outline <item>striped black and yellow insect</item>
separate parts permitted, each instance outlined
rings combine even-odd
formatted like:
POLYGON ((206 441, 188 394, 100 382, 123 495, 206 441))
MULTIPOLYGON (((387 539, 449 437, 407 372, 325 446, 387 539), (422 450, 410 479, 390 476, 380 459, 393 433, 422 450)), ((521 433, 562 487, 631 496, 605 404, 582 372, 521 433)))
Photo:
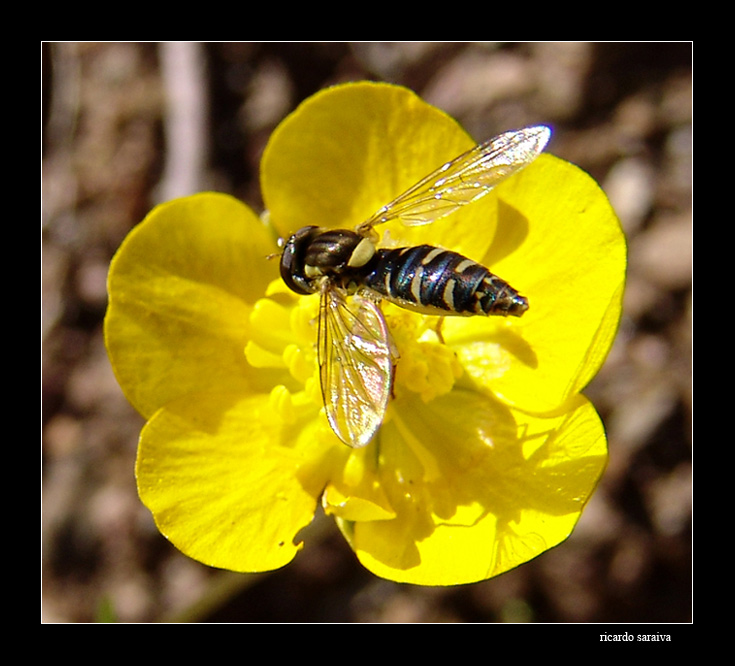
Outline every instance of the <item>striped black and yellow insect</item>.
POLYGON ((408 226, 427 225, 476 200, 532 162, 542 152, 550 137, 550 130, 542 125, 506 132, 475 147, 435 170, 353 230, 309 226, 299 229, 285 242, 279 270, 286 285, 297 294, 320 293, 317 348, 322 396, 329 424, 340 439, 353 448, 367 445, 381 426, 391 393, 393 365, 397 357, 379 303, 383 299, 404 308, 426 314, 442 316, 503 315, 521 316, 528 308, 528 300, 485 267, 457 253, 428 245, 378 249, 375 227, 396 219, 408 226))

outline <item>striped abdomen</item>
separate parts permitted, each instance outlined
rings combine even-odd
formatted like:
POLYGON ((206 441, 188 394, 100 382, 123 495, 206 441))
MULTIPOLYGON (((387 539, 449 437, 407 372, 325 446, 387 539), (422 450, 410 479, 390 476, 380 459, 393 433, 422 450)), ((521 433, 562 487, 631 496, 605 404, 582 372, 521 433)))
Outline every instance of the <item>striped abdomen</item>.
POLYGON ((447 316, 454 315, 522 315, 528 308, 528 301, 508 284, 481 265, 457 253, 427 245, 390 249, 379 249, 370 265, 371 270, 364 278, 364 285, 376 292, 383 298, 403 307, 426 314, 447 316))

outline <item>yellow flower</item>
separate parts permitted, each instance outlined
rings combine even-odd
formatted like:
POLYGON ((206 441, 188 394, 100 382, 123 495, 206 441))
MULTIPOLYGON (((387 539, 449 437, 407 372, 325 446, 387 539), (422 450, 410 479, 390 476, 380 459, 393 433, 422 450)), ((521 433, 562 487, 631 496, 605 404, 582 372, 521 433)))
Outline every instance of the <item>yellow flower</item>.
POLYGON ((186 554, 209 565, 239 571, 268 571, 287 564, 301 547, 300 533, 311 521, 319 503, 334 518, 361 562, 379 577, 429 586, 476 582, 509 570, 563 541, 571 533, 607 462, 605 433, 593 406, 579 393, 602 365, 619 322, 625 270, 625 241, 606 196, 587 174, 548 154, 483 198, 435 224, 407 229, 392 223, 379 227, 384 241, 445 246, 483 263, 526 296, 531 307, 521 318, 454 317, 443 320, 442 341, 436 334, 436 319, 382 304, 398 353, 393 394, 383 425, 370 445, 356 450, 345 446, 329 428, 322 404, 315 353, 318 296, 295 296, 278 279, 277 240, 308 224, 351 229, 439 165, 467 150, 474 143, 454 121, 401 86, 363 83, 333 87, 309 98, 275 130, 262 159, 262 184, 268 222, 228 195, 206 193, 159 205, 125 240, 111 264, 105 334, 112 365, 126 396, 147 420, 139 441, 137 487, 161 532, 186 554))

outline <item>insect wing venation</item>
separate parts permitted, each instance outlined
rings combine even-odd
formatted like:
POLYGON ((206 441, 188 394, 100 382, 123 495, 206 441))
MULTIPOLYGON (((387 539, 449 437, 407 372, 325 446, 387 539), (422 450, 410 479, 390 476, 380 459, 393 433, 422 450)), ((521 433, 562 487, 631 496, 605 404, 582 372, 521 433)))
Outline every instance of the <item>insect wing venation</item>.
POLYGON ((460 207, 468 204, 485 195, 497 185, 529 164, 541 154, 551 135, 550 129, 542 125, 507 132, 476 146, 425 177, 393 201, 382 208, 360 227, 369 228, 396 219, 408 226, 417 226, 427 224, 450 214, 460 207))
POLYGON ((330 426, 343 442, 356 448, 367 445, 383 421, 391 391, 393 356, 387 325, 378 305, 370 299, 355 297, 348 303, 344 292, 328 286, 322 290, 320 310, 318 350, 322 396, 330 426))

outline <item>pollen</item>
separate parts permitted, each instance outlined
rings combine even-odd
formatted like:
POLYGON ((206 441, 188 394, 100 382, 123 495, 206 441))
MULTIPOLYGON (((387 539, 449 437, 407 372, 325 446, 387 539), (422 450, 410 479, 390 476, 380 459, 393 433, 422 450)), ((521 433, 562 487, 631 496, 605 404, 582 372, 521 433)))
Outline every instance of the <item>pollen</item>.
POLYGON ((296 418, 294 406, 291 394, 285 386, 281 385, 277 385, 271 392, 269 396, 269 405, 279 416, 285 423, 293 423, 296 418))
POLYGON ((298 419, 306 417, 313 412, 313 403, 308 391, 302 391, 292 392, 283 385, 278 385, 273 388, 268 397, 268 402, 269 406, 278 416, 283 423, 291 424, 295 423, 298 419))
POLYGON ((436 324, 436 317, 425 317, 399 310, 392 306, 384 308, 390 312, 388 321, 399 355, 395 372, 395 391, 397 395, 404 389, 421 395, 422 400, 426 402, 451 391, 457 379, 462 375, 463 369, 453 350, 446 345, 440 342, 435 332, 436 324))
POLYGON ((246 359, 250 366, 257 368, 283 368, 284 364, 280 356, 265 349, 250 339, 247 343, 244 351, 246 359))
POLYGON ((299 298, 290 313, 289 326, 294 338, 299 341, 302 345, 313 345, 316 329, 316 322, 318 317, 319 299, 319 295, 315 294, 308 296, 299 298))
POLYGON ((299 345, 291 344, 286 347, 283 354, 283 360, 291 375, 299 383, 304 384, 313 375, 314 359, 307 355, 299 345))

